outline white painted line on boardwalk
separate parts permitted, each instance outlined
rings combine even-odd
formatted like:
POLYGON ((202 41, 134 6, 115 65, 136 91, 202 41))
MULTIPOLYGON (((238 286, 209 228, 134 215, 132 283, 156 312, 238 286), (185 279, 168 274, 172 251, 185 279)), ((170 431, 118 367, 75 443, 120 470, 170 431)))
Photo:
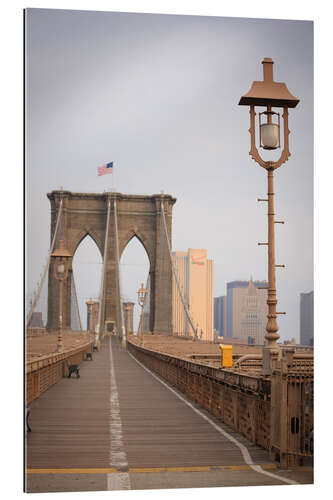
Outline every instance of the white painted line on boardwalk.
MULTIPOLYGON (((122 426, 120 414, 120 408, 115 374, 111 342, 111 338, 109 337, 110 369, 110 391, 111 389, 110 398, 110 427, 109 425, 111 442, 110 449, 110 466, 118 468, 128 468, 127 456, 124 449, 123 440, 122 426)), ((107 482, 108 490, 122 490, 131 489, 129 474, 126 472, 122 473, 112 474, 107 474, 107 482)))
POLYGON ((212 425, 217 431, 228 439, 236 445, 240 450, 247 465, 248 465, 255 471, 262 474, 273 478, 285 483, 294 485, 299 483, 293 480, 287 478, 281 477, 273 473, 264 470, 258 465, 253 464, 252 459, 247 448, 235 438, 223 429, 216 424, 208 417, 195 407, 188 401, 172 388, 157 375, 140 362, 129 352, 127 353, 143 368, 148 372, 157 380, 172 392, 195 412, 212 425))
POLYGON ((116 490, 127 490, 131 489, 130 481, 128 473, 113 473, 111 474, 107 474, 107 490, 111 491, 116 490))

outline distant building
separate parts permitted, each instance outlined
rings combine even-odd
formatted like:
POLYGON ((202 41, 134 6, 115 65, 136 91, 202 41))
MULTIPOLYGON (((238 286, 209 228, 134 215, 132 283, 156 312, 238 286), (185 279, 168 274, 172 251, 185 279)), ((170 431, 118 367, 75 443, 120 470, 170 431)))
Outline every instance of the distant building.
MULTIPOLYGON (((188 305, 191 317, 198 332, 198 336, 203 340, 214 340, 214 322, 213 311, 214 307, 213 294, 213 261, 207 258, 207 249, 188 249, 188 252, 172 252, 173 260, 177 273, 181 288, 185 301, 188 305)), ((186 316, 176 282, 173 276, 173 286, 172 321, 174 334, 188 336, 193 335, 192 329, 186 316)))
POLYGON ((264 344, 264 337, 266 329, 268 309, 267 302, 267 291, 258 287, 268 287, 267 281, 253 281, 252 276, 250 281, 235 281, 227 283, 226 314, 226 337, 231 338, 235 338, 246 339, 247 342, 262 345, 264 344))
POLYGON ((314 331, 314 298, 313 291, 307 293, 301 293, 300 296, 300 345, 313 345, 314 331))
POLYGON ((296 345, 296 340, 293 336, 291 339, 285 340, 283 341, 283 345, 296 345))
POLYGON ((226 296, 222 296, 218 297, 214 297, 214 328, 217 332, 217 336, 221 336, 222 337, 226 336, 226 296))

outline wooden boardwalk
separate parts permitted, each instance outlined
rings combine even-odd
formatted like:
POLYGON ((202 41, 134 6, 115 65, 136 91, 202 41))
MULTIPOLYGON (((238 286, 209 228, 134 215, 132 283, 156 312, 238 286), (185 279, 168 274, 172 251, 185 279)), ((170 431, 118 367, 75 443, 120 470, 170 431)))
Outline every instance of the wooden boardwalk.
MULTIPOLYGON (((123 463, 118 463, 111 455, 112 449, 119 439, 119 421, 121 426, 121 446, 126 456, 128 468, 193 467, 235 466, 246 464, 238 447, 225 437, 137 363, 127 352, 122 350, 117 338, 108 338, 102 344, 101 352, 94 353, 94 360, 81 363, 81 378, 63 379, 55 386, 32 403, 30 422, 32 429, 27 438, 27 469, 125 467, 123 463), (111 369, 111 358, 113 367, 113 376, 118 394, 119 416, 112 429, 111 386, 112 382, 111 369), (112 340, 112 353, 109 345, 112 340)), ((253 462, 257 464, 267 464, 271 462, 266 451, 250 444, 227 427, 229 433, 248 446, 253 462)))
POLYGON ((33 432, 27 434, 26 459, 26 492, 76 491, 90 491, 132 489, 283 484, 298 481, 306 483, 312 482, 312 472, 295 475, 278 471, 265 450, 251 444, 202 410, 184 398, 179 398, 175 392, 146 370, 127 352, 121 349, 118 339, 113 337, 103 340, 101 351, 93 354, 94 360, 82 362, 80 369, 81 377, 62 380, 31 403, 30 424, 33 432), (220 429, 246 446, 251 458, 250 464, 245 462, 240 450, 220 429), (261 465, 260 471, 251 464, 261 465))

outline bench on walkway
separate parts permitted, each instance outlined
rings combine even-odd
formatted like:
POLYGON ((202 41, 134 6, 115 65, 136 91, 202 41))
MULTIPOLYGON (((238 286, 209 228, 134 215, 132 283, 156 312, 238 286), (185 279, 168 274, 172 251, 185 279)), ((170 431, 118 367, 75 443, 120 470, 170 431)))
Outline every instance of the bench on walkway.
POLYGON ((79 368, 80 369, 79 365, 73 365, 68 361, 70 360, 66 360, 66 363, 69 371, 68 374, 68 378, 71 378, 71 376, 74 372, 75 373, 77 378, 80 378, 79 368))

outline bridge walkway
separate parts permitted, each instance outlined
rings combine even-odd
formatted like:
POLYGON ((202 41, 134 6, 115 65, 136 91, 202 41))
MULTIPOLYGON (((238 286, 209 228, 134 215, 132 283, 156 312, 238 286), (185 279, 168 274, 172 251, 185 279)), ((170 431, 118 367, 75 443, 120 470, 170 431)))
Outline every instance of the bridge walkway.
POLYGON ((30 492, 39 491, 73 491, 160 488, 254 484, 283 484, 283 478, 278 477, 267 452, 259 447, 251 445, 243 438, 210 416, 208 417, 247 447, 254 464, 262 465, 267 474, 254 471, 246 464, 239 448, 173 392, 145 369, 127 352, 123 350, 117 338, 104 339, 100 352, 94 354, 94 360, 81 363, 80 378, 63 379, 31 404, 30 424, 33 432, 27 434, 26 463, 27 469, 26 490, 30 492))

